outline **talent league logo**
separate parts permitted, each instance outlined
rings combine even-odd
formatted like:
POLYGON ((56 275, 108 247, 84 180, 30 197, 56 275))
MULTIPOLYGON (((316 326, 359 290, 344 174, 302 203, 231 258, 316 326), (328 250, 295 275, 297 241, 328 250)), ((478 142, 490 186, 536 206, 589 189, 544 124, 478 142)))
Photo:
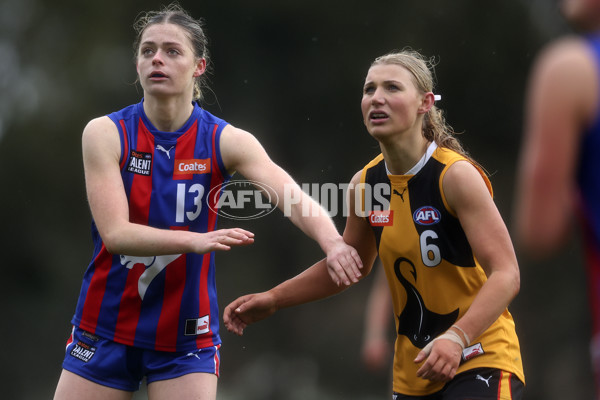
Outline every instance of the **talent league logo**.
POLYGON ((129 163, 127 167, 127 171, 137 174, 147 176, 151 176, 152 164, 152 154, 150 153, 142 152, 134 150, 130 150, 130 159, 129 163))
POLYGON ((96 351, 96 347, 91 346, 79 340, 73 347, 70 353, 70 355, 86 363, 90 361, 94 355, 96 351))

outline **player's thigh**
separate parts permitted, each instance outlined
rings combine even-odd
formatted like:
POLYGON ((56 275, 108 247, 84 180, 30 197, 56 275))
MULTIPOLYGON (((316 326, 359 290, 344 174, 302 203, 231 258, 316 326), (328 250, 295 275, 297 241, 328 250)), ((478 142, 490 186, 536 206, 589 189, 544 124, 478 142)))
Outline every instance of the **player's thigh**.
POLYGON ((131 400, 133 393, 101 385, 86 379, 66 370, 63 369, 54 395, 54 400, 131 400))
POLYGON ((218 379, 216 375, 208 373, 191 373, 176 378, 156 381, 148 384, 148 394, 149 400, 193 399, 198 400, 215 400, 216 396, 218 379))

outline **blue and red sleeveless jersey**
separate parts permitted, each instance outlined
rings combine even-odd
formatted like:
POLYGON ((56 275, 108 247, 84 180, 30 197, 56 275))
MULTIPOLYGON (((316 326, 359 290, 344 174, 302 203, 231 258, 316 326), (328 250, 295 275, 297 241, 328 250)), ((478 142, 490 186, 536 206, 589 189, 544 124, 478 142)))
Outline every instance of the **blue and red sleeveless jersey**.
MULTIPOLYGON (((108 253, 92 220, 92 236, 95 245, 92 259, 85 273, 81 291, 72 323, 89 332, 116 342, 138 347, 163 351, 186 351, 220 344, 219 327, 219 312, 216 293, 214 253, 139 257, 108 253)), ((108 115, 118 128, 121 141, 121 173, 128 201, 131 222, 159 228, 207 232, 215 229, 217 221, 216 207, 220 193, 219 186, 230 178, 222 162, 219 146, 220 134, 227 123, 194 104, 192 115, 183 127, 176 132, 163 132, 156 130, 143 112, 143 101, 108 115)))
MULTIPOLYGON (((600 334, 600 158, 597 153, 600 148, 600 111, 593 122, 583 135, 580 151, 580 157, 578 173, 578 183, 580 194, 581 218, 583 226, 583 235, 588 277, 590 305, 591 309, 593 329, 594 334, 600 334)), ((600 78, 600 34, 587 36, 586 40, 595 58, 598 71, 600 78)))

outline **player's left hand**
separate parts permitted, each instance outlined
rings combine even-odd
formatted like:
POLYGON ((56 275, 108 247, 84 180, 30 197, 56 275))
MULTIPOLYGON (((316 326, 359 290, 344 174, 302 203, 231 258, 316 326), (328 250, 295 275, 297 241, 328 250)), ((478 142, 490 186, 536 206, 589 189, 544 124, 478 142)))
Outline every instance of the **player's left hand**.
POLYGON ((342 283, 347 286, 348 286, 359 281, 362 276, 360 270, 363 266, 362 261, 356 250, 351 246, 345 243, 342 237, 340 236, 327 251, 327 269, 330 276, 334 283, 339 286, 342 283))
POLYGON ((417 372, 418 377, 435 382, 446 382, 454 378, 462 356, 462 347, 457 343, 451 340, 445 339, 439 339, 424 348, 413 361, 418 364, 426 360, 417 372))

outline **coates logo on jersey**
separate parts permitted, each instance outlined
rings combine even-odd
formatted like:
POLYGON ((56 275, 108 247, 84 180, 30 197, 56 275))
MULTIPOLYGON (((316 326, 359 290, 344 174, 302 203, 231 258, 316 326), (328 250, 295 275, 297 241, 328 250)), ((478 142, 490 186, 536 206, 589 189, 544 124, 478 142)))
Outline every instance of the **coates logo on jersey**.
POLYGON ((422 225, 431 225, 440 222, 441 216, 440 212, 435 208, 431 206, 425 206, 416 210, 413 215, 413 218, 416 223, 422 225))
POLYGON ((211 172, 211 168, 210 159, 176 159, 175 162, 174 179, 187 179, 191 178, 195 174, 203 174, 211 172))
POLYGON ((384 211, 372 211, 369 215, 369 221, 372 226, 393 226, 393 210, 386 210, 384 211))

